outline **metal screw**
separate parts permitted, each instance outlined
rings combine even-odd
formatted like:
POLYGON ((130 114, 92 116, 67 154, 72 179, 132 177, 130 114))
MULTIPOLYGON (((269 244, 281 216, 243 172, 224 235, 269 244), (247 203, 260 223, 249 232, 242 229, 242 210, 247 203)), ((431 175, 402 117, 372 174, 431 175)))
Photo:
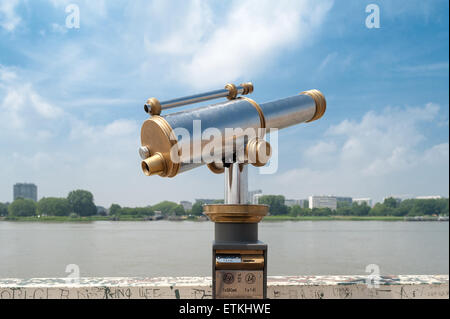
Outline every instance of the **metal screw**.
POLYGON ((150 151, 147 146, 141 146, 139 149, 139 153, 140 157, 144 160, 148 158, 149 156, 150 158, 150 151))

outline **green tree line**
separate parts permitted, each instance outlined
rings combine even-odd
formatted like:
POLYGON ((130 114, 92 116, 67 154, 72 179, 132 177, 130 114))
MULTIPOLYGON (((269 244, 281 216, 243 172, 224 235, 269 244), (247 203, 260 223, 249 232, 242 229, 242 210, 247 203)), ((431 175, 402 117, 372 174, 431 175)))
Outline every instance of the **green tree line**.
POLYGON ((167 201, 163 201, 155 205, 146 207, 137 207, 133 208, 127 207, 122 207, 117 204, 112 204, 109 209, 109 215, 118 217, 123 216, 143 217, 155 215, 155 212, 159 211, 165 217, 174 215, 179 216, 185 215, 186 213, 182 205, 180 205, 174 202, 167 201))
MULTIPOLYGON (((383 203, 378 203, 372 208, 363 203, 357 204, 338 203, 337 210, 326 208, 321 209, 296 206, 289 207, 284 204, 285 198, 281 195, 267 195, 259 197, 259 204, 267 204, 271 215, 310 216, 419 216, 434 215, 449 216, 449 199, 409 199, 399 202, 393 198, 386 198, 383 203)), ((28 199, 19 198, 10 204, 0 203, 0 216, 18 217, 35 216, 92 216, 97 214, 97 210, 92 193, 85 190, 76 190, 69 193, 66 198, 59 198, 49 197, 40 199, 37 203, 28 199)), ((112 204, 109 209, 109 215, 116 217, 126 216, 135 217, 144 217, 153 216, 157 210, 165 217, 187 215, 202 216, 204 202, 200 201, 195 202, 191 210, 185 211, 182 205, 168 201, 164 201, 152 206, 142 207, 122 207, 117 204, 112 204)), ((215 200, 217 204, 223 203, 223 200, 215 200)))
POLYGON ((421 216, 434 215, 449 216, 449 198, 437 199, 409 199, 399 202, 393 198, 386 198, 383 203, 378 203, 372 208, 365 203, 360 204, 356 203, 351 204, 339 203, 336 210, 332 210, 328 208, 316 208, 312 209, 296 205, 289 207, 284 204, 285 198, 281 195, 264 195, 259 198, 259 204, 265 204, 269 206, 270 215, 310 216, 421 216))
POLYGON ((66 198, 45 197, 36 202, 30 199, 18 198, 8 205, 6 204, 0 203, 0 216, 18 217, 41 216, 68 216, 72 215, 81 216, 92 216, 97 214, 97 208, 94 203, 94 199, 92 193, 85 190, 75 190, 70 192, 66 198))
MULTIPOLYGON (((97 215, 97 208, 94 203, 93 195, 89 191, 81 190, 77 190, 69 193, 68 198, 63 198, 45 197, 36 202, 30 199, 18 198, 10 204, 0 203, 0 216, 17 217, 48 216, 62 216, 81 217, 97 215)), ((174 202, 164 201, 153 206, 143 207, 122 207, 117 204, 111 204, 109 211, 110 215, 116 217, 124 216, 137 217, 145 217, 155 215, 155 211, 160 211, 163 216, 170 216, 174 215, 181 216, 187 213, 182 206, 174 202)))

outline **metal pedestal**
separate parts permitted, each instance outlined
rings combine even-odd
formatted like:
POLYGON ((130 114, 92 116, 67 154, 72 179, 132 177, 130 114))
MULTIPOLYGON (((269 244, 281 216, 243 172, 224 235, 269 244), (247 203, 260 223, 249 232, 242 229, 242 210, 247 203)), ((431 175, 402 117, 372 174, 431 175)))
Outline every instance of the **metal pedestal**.
POLYGON ((266 298, 267 292, 267 245, 258 240, 258 222, 268 213, 268 205, 247 205, 247 165, 236 163, 225 168, 225 205, 204 205, 204 212, 215 225, 215 237, 212 249, 213 298, 222 299, 261 299, 266 298))

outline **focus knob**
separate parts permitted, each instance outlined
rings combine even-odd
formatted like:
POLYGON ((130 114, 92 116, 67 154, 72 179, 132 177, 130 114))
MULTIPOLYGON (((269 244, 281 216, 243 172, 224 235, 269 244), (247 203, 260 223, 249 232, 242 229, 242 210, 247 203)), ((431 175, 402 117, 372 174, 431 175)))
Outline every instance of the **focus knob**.
POLYGON ((256 167, 261 167, 267 164, 270 159, 272 154, 271 147, 269 143, 263 139, 256 138, 252 140, 247 144, 246 151, 247 162, 252 165, 256 167))

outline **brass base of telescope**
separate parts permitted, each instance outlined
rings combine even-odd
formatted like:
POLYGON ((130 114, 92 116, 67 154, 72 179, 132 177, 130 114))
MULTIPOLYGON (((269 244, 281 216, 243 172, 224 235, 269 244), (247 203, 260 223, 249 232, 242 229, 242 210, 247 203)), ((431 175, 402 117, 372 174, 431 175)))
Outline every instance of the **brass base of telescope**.
POLYGON ((229 204, 215 204, 213 205, 207 205, 203 206, 204 214, 212 221, 216 223, 257 223, 261 221, 263 217, 267 215, 269 210, 269 206, 265 205, 249 205, 235 204, 237 205, 229 204))
POLYGON ((267 245, 258 240, 258 223, 268 212, 269 207, 265 205, 227 204, 220 205, 204 205, 204 212, 214 224, 214 239, 212 249, 212 288, 213 299, 263 299, 267 297, 267 245))

